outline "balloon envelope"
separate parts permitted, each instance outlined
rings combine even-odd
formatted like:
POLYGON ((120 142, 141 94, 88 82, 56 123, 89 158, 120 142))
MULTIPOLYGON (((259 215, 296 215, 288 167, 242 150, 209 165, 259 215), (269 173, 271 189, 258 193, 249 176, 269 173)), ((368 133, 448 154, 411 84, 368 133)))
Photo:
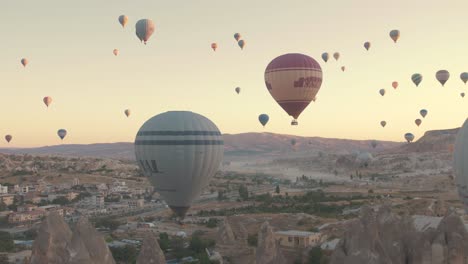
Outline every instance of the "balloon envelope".
POLYGON ((460 96, 463 98, 465 97, 465 93, 463 92, 459 94, 461 95, 460 96))
POLYGON ((244 40, 242 40, 242 39, 238 41, 238 45, 242 50, 244 48, 245 44, 246 44, 244 40))
POLYGON ((365 42, 364 45, 365 49, 368 50, 369 50, 370 46, 371 48, 371 43, 369 42, 365 42))
POLYGON ((395 89, 397 89, 398 85, 399 85, 398 82, 394 81, 393 83, 392 81, 392 87, 395 89))
POLYGON ((370 144, 371 144, 372 148, 376 148, 378 144, 379 143, 375 140, 372 140, 370 144))
POLYGON ((213 50, 214 51, 216 51, 217 47, 217 43, 213 43, 212 42, 211 47, 213 50))
POLYGON ((52 99, 50 96, 47 96, 43 98, 43 101, 46 106, 49 107, 50 103, 51 105, 52 99))
POLYGON ((345 66, 342 66, 341 69, 343 72, 347 69, 346 68, 345 66))
POLYGON ((268 90, 277 103, 291 116, 296 120, 304 109, 310 104, 311 100, 315 97, 319 90, 322 82, 322 71, 320 65, 312 58, 306 55, 295 53, 282 55, 272 60, 268 65, 265 71, 265 83, 268 90))
POLYGON ((468 80, 468 72, 464 72, 460 74, 460 79, 466 84, 468 80))
POLYGON ((445 84, 448 80, 450 76, 449 72, 446 70, 439 70, 439 72, 438 70, 436 74, 436 78, 442 85, 443 87, 445 84))
POLYGON ((235 33, 234 36, 235 40, 238 41, 241 39, 241 34, 239 33, 235 33))
POLYGON ((59 129, 57 132, 57 134, 60 138, 61 139, 63 140, 67 134, 67 131, 64 129, 59 129))
POLYGON ((404 136, 404 137, 407 141, 409 143, 413 141, 414 139, 414 135, 411 133, 406 133, 404 136))
POLYGON ((11 135, 7 135, 6 134, 5 139, 8 143, 12 140, 12 136, 11 135))
POLYGON ((258 118, 259 122, 263 125, 263 127, 267 124, 269 120, 269 116, 266 114, 260 114, 258 118))
POLYGON ((214 123, 204 116, 189 111, 170 111, 155 116, 146 121, 139 130, 134 143, 136 159, 140 168, 149 179, 155 190, 161 195, 168 205, 179 217, 183 217, 194 201, 200 194, 203 188, 207 187, 210 180, 217 171, 223 158, 224 144, 221 133, 214 123))
POLYGON ((385 89, 380 89, 379 92, 381 96, 384 96, 386 92, 385 89))
POLYGON ((368 167, 368 166, 373 159, 373 156, 368 152, 361 152, 356 158, 357 163, 358 161, 359 166, 364 167, 368 167))
POLYGON ((459 196, 463 203, 466 211, 468 213, 468 158, 468 118, 458 132, 456 137, 453 156, 453 168, 455 176, 455 181, 459 196))
POLYGON ((235 90, 237 94, 239 94, 241 90, 241 88, 240 87, 236 87, 235 90))
POLYGON ((291 139, 291 144, 292 146, 296 145, 296 139, 291 139))
POLYGON ((418 127, 421 125, 422 121, 421 119, 417 119, 416 118, 415 123, 418 127))
POLYGON ((423 110, 420 110, 420 114, 424 119, 428 113, 429 112, 425 109, 421 109, 423 110))
POLYGON ((118 49, 114 49, 113 52, 113 53, 116 57, 119 53, 119 50, 118 49))
POLYGON ((145 45, 149 39, 154 32, 155 30, 155 25, 153 21, 149 19, 142 19, 138 21, 137 22, 135 26, 137 38, 138 37, 145 45))
POLYGON ((128 17, 125 15, 120 15, 118 18, 119 23, 123 26, 121 27, 125 27, 125 25, 126 25, 128 21, 128 17))
POLYGON ((414 84, 417 86, 420 84, 423 78, 423 76, 421 74, 417 73, 416 73, 412 75, 411 78, 414 84))
POLYGON ((124 112, 124 114, 128 117, 129 117, 131 113, 130 109, 126 109, 124 112))
POLYGON ((333 55, 333 57, 336 59, 334 60, 338 60, 340 57, 340 53, 339 52, 335 52, 333 55))
POLYGON ((329 53, 325 52, 324 54, 323 52, 321 56, 325 63, 326 62, 327 62, 329 58, 329 53))
POLYGON ((394 42, 395 43, 397 42, 400 37, 400 31, 398 30, 391 30, 389 34, 389 35, 394 42))
POLYGON ((28 60, 26 58, 22 58, 21 61, 21 63, 25 68, 28 63, 28 60))
POLYGON ((381 121, 380 123, 382 127, 385 127, 387 123, 386 121, 381 121))

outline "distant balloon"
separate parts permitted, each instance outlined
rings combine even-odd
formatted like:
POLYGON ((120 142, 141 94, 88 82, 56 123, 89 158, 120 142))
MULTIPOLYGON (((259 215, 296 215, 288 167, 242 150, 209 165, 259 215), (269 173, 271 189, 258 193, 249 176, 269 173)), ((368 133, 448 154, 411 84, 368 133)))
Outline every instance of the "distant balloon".
POLYGON ((214 51, 216 51, 217 47, 217 43, 213 43, 212 42, 211 47, 213 50, 214 51))
POLYGON ((460 74, 460 79, 466 84, 468 80, 468 72, 464 72, 460 74))
POLYGON ((361 152, 356 158, 356 162, 358 163, 360 167, 368 167, 368 166, 371 162, 373 160, 373 156, 368 152, 361 152))
POLYGON ((306 55, 295 53, 291 53, 282 55, 272 60, 268 65, 265 71, 265 82, 267 89, 280 106, 294 119, 291 124, 297 125, 297 119, 303 111, 310 103, 319 91, 322 81, 322 71, 320 65, 312 58, 306 55))
POLYGON ((23 58, 21 59, 21 63, 25 68, 27 66, 28 62, 29 61, 25 58, 23 58))
POLYGON ((50 103, 51 105, 52 99, 50 96, 47 96, 43 98, 43 101, 46 106, 49 107, 50 103))
POLYGON ((397 89, 398 85, 399 85, 398 82, 394 81, 393 83, 392 81, 392 87, 395 89, 397 89))
POLYGON ((125 25, 126 25, 128 21, 128 17, 125 15, 120 15, 118 18, 119 23, 123 26, 121 27, 125 27, 125 25))
POLYGON ((7 135, 6 134, 5 139, 8 143, 12 140, 12 136, 11 135, 7 135))
POLYGON ((369 42, 365 42, 364 45, 365 49, 368 51, 371 46, 371 43, 369 42))
POLYGON ((313 99, 312 97, 312 101, 315 102, 316 102, 317 98, 316 95, 313 99))
POLYGON ((465 97, 465 93, 463 92, 459 94, 461 95, 460 96, 463 98, 465 97))
POLYGON ((341 69, 343 72, 347 69, 346 68, 345 66, 342 66, 341 69))
POLYGON ((325 52, 324 54, 323 52, 321 56, 325 63, 326 62, 327 62, 329 58, 329 53, 325 52))
POLYGON ((416 86, 420 86, 419 85, 421 82, 423 78, 423 76, 421 74, 417 73, 416 73, 412 75, 411 78, 413 82, 416 86))
POLYGON ((446 70, 439 70, 436 74, 436 78, 442 85, 443 87, 445 84, 448 80, 450 76, 449 72, 446 70))
POLYGON ((142 19, 138 21, 137 22, 135 26, 136 32, 137 37, 146 45, 147 42, 155 30, 155 25, 153 21, 149 19, 142 19))
POLYGON ((455 140, 453 158, 453 169, 455 176, 455 180, 459 196, 462 201, 464 205, 465 210, 468 214, 468 161, 468 118, 459 130, 455 140))
POLYGON ((333 55, 334 59, 337 61, 340 57, 340 53, 339 52, 335 52, 333 55))
POLYGON ((259 122, 261 123, 264 128, 265 126, 268 122, 269 120, 269 116, 266 114, 260 114, 258 118, 259 122))
POLYGON ((124 112, 124 114, 128 117, 129 117, 131 113, 130 109, 126 109, 124 112))
POLYGON ((386 92, 385 89, 380 89, 379 92, 381 96, 384 96, 386 92))
POLYGON ((408 143, 411 143, 414 139, 414 135, 411 133, 406 133, 404 136, 404 137, 408 143))
POLYGON ((238 41, 238 46, 243 50, 244 47, 246 43, 245 41, 241 39, 241 40, 238 41))
POLYGON ((119 50, 118 49, 114 49, 113 52, 114 55, 117 56, 119 55, 119 50))
POLYGON ((294 139, 291 139, 291 145, 294 146, 296 145, 296 139, 292 138, 294 139))
POLYGON ((429 112, 425 109, 421 109, 423 110, 420 110, 420 114, 424 119, 428 113, 429 112))
POLYGON ((57 135, 63 140, 67 134, 67 131, 64 129, 60 129, 57 131, 57 135))
POLYGON ((242 36, 241 35, 240 33, 235 33, 234 36, 235 40, 238 41, 240 40, 242 36))
POLYGON ((416 118, 415 123, 418 127, 421 125, 422 121, 421 119, 417 119, 416 118))
POLYGON ((236 87, 235 90, 237 94, 239 94, 241 90, 241 88, 240 87, 236 87))
POLYGON ((136 160, 140 168, 149 179, 149 181, 176 215, 183 218, 192 204, 199 196, 203 189, 209 185, 211 179, 217 171, 223 159, 224 143, 222 134, 213 122, 204 116, 189 111, 171 111, 154 116, 143 124, 138 132, 134 143, 136 160))
POLYGON ((394 43, 398 43, 397 42, 400 37, 400 31, 398 30, 391 30, 389 34, 389 35, 394 42, 394 43))
POLYGON ((379 143, 375 140, 372 140, 370 144, 371 144, 372 148, 376 148, 378 144, 379 143))
POLYGON ((387 123, 386 121, 381 121, 380 123, 382 127, 385 127, 387 123))

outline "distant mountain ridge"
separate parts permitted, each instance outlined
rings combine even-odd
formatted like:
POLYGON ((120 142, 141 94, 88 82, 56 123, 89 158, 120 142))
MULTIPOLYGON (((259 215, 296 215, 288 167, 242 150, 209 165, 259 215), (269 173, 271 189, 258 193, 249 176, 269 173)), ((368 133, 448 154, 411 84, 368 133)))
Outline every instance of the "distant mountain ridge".
MULTIPOLYGON (((279 155, 293 151, 297 153, 314 151, 315 152, 324 151, 328 152, 349 153, 359 151, 368 151, 372 149, 370 142, 373 140, 357 140, 314 137, 307 137, 270 133, 243 133, 239 134, 223 134, 225 145, 225 156, 230 157, 245 157, 253 155, 279 155), (296 144, 292 147, 291 140, 296 140, 296 144)), ((33 148, 6 148, 0 149, 0 153, 15 154, 50 155, 90 157, 118 159, 134 160, 134 147, 132 142, 119 142, 115 143, 77 144, 66 144, 33 148)), ((384 151, 402 147, 403 142, 379 141, 376 151, 384 151)))
POLYGON ((425 132, 425 134, 415 142, 411 144, 406 144, 400 147, 397 151, 408 152, 452 152, 454 147, 456 136, 460 128, 455 128, 451 129, 435 130, 425 132))

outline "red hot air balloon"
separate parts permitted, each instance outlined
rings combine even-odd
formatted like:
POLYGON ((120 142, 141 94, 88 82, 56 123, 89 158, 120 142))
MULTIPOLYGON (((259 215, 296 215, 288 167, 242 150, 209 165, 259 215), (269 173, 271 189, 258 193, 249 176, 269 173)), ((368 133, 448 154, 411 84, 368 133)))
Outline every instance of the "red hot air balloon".
POLYGON ((217 51, 216 50, 218 46, 217 45, 217 43, 213 43, 212 42, 211 47, 213 50, 213 51, 217 51))
POLYGON ((21 60, 21 64, 24 66, 22 67, 26 67, 28 63, 28 60, 26 58, 22 58, 21 60))
POLYGON ((282 55, 272 60, 268 65, 265 71, 265 83, 268 90, 272 96, 276 101, 288 114, 294 118, 291 125, 298 125, 297 120, 299 116, 310 103, 319 91, 322 81, 322 70, 318 62, 309 56, 297 53, 291 53, 282 55))
POLYGON ((399 85, 397 81, 393 81, 395 82, 392 82, 392 87, 395 89, 397 89, 398 85, 399 85))
POLYGON ((417 119, 416 118, 415 123, 418 127, 421 125, 422 121, 421 119, 417 119))
POLYGON ((47 96, 43 98, 43 101, 44 103, 47 107, 48 108, 52 101, 52 98, 49 96, 47 96))

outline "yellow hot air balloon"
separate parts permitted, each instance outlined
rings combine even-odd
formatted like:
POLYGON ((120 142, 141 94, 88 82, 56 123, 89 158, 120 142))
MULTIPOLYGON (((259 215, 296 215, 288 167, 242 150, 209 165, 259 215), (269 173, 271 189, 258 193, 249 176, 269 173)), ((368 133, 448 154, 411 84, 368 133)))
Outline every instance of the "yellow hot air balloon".
POLYGON ((43 98, 43 101, 44 103, 47 107, 48 108, 52 101, 52 98, 49 96, 47 96, 43 98))
POLYGON ((128 22, 128 17, 125 15, 120 15, 118 18, 119 23, 123 26, 121 27, 125 27, 125 26, 128 22))

